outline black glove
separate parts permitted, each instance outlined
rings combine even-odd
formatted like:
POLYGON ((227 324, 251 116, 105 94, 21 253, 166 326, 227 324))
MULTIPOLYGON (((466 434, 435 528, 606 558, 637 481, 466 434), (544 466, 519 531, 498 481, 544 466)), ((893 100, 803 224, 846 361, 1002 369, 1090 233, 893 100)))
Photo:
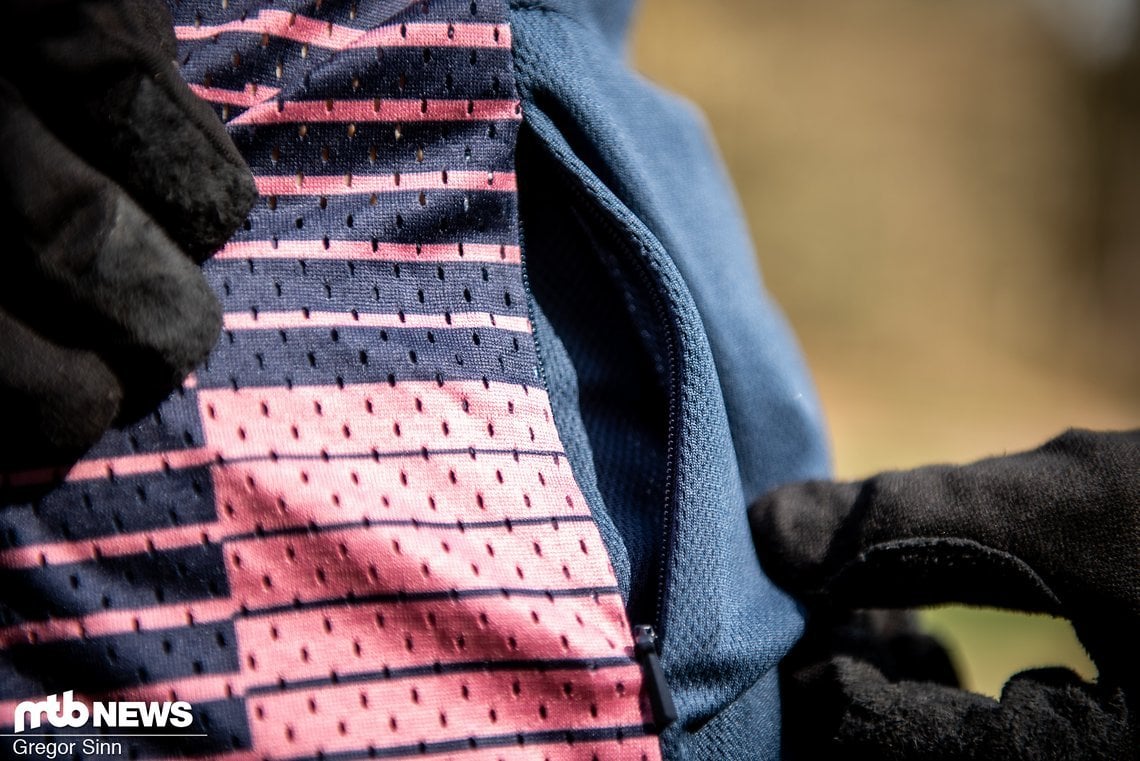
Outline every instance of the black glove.
POLYGON ((903 607, 958 602, 1068 617, 1099 669, 1098 683, 1088 684, 1066 669, 1028 671, 1009 680, 999 701, 929 682, 895 681, 855 652, 816 660, 799 652, 785 667, 785 738, 789 755, 796 758, 957 759, 1132 759, 1140 746, 1140 572, 1140 433, 1070 431, 1035 450, 958 467, 938 466, 882 474, 858 483, 808 482, 778 489, 749 508, 753 533, 764 568, 775 582, 808 605, 813 617, 826 621, 854 608, 903 607))
POLYGON ((177 73, 172 20, 157 0, 0 0, 0 10, 12 34, 0 49, 0 229, 8 236, 0 285, 0 472, 56 464, 75 457, 93 443, 110 424, 143 414, 175 388, 214 345, 221 323, 220 306, 196 265, 223 244, 250 210, 257 193, 250 172, 210 107, 192 93, 177 73))

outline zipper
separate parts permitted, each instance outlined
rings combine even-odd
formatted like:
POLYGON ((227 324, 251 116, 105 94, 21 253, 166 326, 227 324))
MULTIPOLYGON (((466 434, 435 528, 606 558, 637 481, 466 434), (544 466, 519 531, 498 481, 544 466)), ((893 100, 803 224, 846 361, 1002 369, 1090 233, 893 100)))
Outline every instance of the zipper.
POLYGON ((656 730, 660 732, 677 719, 677 714, 670 689, 665 679, 659 656, 660 642, 652 626, 644 625, 634 625, 633 630, 636 657, 642 666, 646 691, 649 699, 656 730))
MULTIPOLYGON (((668 403, 664 503, 661 522, 661 541, 657 558, 657 581, 653 624, 638 624, 632 626, 636 657, 642 667, 644 682, 653 712, 655 729, 659 732, 677 719, 676 707, 660 661, 665 595, 669 577, 669 563, 673 541, 673 513, 679 452, 679 428, 681 397, 679 362, 679 339, 660 289, 648 266, 638 254, 627 258, 633 264, 644 291, 649 295, 658 322, 664 328, 668 403)), ((628 248, 629 242, 615 227, 615 223, 598 209, 596 200, 586 194, 568 168, 555 158, 565 184, 580 202, 580 207, 595 219, 620 248, 628 248)))

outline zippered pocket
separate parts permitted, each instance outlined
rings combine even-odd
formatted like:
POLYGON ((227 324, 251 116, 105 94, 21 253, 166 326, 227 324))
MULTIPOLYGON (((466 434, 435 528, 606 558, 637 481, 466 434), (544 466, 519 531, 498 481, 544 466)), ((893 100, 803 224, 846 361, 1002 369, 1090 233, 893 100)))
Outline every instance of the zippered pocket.
POLYGON ((680 271, 658 240, 570 148, 552 121, 531 109, 521 138, 518 162, 523 243, 540 355, 560 433, 611 557, 631 622, 643 643, 635 652, 642 664, 647 696, 668 755, 681 755, 689 747, 721 747, 726 736, 734 748, 751 737, 770 747, 778 733, 778 703, 774 664, 799 633, 795 604, 775 591, 759 569, 746 520, 745 503, 723 399, 704 324, 680 271), (604 399, 608 392, 636 403, 591 409, 592 395, 604 399), (611 450, 622 445, 652 461, 616 457, 611 450), (614 437, 623 427, 639 436, 614 437), (747 717, 743 727, 732 717, 747 717))
POLYGON ((633 628, 636 656, 643 666, 647 693, 658 729, 666 727, 676 716, 659 658, 672 535, 672 519, 679 439, 681 360, 674 316, 635 238, 614 219, 573 173, 529 136, 520 139, 520 199, 526 264, 544 375, 553 398, 574 396, 568 405, 554 405, 561 433, 612 559, 633 628))

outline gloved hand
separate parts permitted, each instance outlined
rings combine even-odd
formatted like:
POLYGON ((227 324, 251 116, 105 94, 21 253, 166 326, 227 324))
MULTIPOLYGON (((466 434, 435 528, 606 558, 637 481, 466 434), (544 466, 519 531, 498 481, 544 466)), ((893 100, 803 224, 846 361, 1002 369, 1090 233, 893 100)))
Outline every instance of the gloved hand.
POLYGON ((143 414, 164 397, 209 353, 221 326, 220 308, 198 267, 241 224, 257 195, 250 172, 210 107, 193 94, 177 73, 172 20, 158 0, 0 0, 0 11, 11 33, 0 50, 0 228, 7 237, 0 289, 0 472, 60 463, 81 453, 111 424, 143 414))
POLYGON ((1066 669, 1044 669, 1018 674, 1006 684, 1000 701, 926 681, 895 681, 852 650, 822 658, 818 647, 796 655, 784 667, 786 747, 790 758, 946 759, 1066 759, 1133 759, 1140 748, 1140 535, 1140 432, 1100 433, 1072 430, 1033 451, 981 461, 964 467, 936 466, 882 474, 857 483, 810 482, 780 488, 750 507, 750 522, 763 566, 776 583, 809 606, 809 619, 828 621, 854 608, 898 608, 956 602, 1068 617, 1099 669, 1097 684, 1086 683, 1066 669))

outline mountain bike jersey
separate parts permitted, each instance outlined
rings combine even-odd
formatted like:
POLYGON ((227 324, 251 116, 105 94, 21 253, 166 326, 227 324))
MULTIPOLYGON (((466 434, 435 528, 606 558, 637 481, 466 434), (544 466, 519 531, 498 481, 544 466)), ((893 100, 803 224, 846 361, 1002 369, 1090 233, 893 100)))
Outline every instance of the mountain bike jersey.
MULTIPOLYGON (((255 174, 261 196, 246 225, 204 268, 226 311, 224 331, 208 362, 149 418, 109 435, 42 498, 0 506, 0 734, 96 735, 118 746, 76 747, 75 756, 349 760, 424 755, 477 759, 780 758, 779 662, 802 631, 801 610, 762 573, 747 522, 746 505, 782 482, 829 475, 819 407, 795 342, 761 281, 739 207, 699 114, 632 71, 623 44, 632 0, 169 0, 186 80, 218 113, 255 174)), ((2 737, 0 757, 19 756, 12 737, 2 737)))
MULTIPOLYGON (((304 2, 172 2, 184 78, 219 114, 253 171, 261 197, 242 229, 204 268, 226 312, 221 340, 206 363, 148 419, 108 435, 45 498, 0 510, 0 724, 8 727, 20 704, 70 692, 85 704, 186 702, 193 708, 189 726, 39 728, 37 733, 85 732, 124 744, 126 757, 202 756, 221 759, 356 759, 443 753, 455 758, 658 758, 659 748, 635 643, 608 554, 562 447, 537 361, 520 257, 514 158, 522 111, 513 71, 505 2, 304 2)), ((642 631, 642 661, 656 667, 651 638, 642 631)))

